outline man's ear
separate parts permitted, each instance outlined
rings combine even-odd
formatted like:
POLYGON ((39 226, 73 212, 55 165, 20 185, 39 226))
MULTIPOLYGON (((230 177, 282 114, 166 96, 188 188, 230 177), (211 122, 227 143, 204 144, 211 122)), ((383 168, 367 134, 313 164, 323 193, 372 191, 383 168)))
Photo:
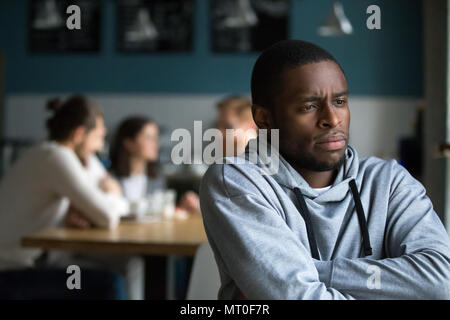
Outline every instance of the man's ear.
POLYGON ((72 135, 72 139, 75 145, 77 145, 83 142, 85 138, 86 134, 86 128, 82 126, 78 126, 74 131, 72 135))
POLYGON ((260 130, 261 129, 267 129, 269 130, 273 128, 273 119, 271 111, 269 109, 253 103, 252 108, 252 113, 254 121, 260 130))

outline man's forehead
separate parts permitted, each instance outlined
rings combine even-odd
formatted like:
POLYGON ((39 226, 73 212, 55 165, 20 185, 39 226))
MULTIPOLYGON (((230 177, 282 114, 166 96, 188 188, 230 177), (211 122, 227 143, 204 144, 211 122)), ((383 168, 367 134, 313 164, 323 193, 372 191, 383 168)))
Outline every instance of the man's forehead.
POLYGON ((344 75, 337 64, 333 62, 324 61, 319 63, 310 64, 297 67, 285 71, 282 78, 283 90, 286 94, 298 96, 310 96, 314 95, 321 96, 325 94, 337 94, 345 92, 348 90, 346 80, 344 75))

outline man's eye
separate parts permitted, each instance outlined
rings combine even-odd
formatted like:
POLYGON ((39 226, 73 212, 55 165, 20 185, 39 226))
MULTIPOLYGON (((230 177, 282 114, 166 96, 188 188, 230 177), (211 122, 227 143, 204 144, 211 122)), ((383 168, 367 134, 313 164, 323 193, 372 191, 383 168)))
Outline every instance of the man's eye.
POLYGON ((345 100, 339 99, 335 101, 337 102, 336 103, 339 105, 341 105, 345 103, 345 100))
POLYGON ((303 111, 309 111, 313 109, 314 108, 316 107, 313 105, 307 105, 305 106, 304 106, 300 109, 303 111))

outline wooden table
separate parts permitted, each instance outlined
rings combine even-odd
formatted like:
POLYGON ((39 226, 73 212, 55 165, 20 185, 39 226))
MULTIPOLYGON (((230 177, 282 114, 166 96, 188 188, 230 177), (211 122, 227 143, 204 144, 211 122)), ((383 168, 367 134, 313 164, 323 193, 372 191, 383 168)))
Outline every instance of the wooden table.
POLYGON ((26 248, 38 248, 46 250, 66 250, 80 252, 106 252, 128 254, 155 255, 171 255, 194 256, 198 246, 202 243, 207 241, 201 216, 194 215, 184 220, 177 219, 147 222, 137 222, 127 221, 121 222, 117 228, 112 230, 90 229, 56 228, 24 236, 21 240, 22 246, 26 248))
MULTIPOLYGON (((154 255, 167 256, 166 283, 166 299, 175 299, 174 256, 194 256, 199 245, 207 241, 202 219, 199 214, 195 214, 184 220, 178 219, 144 222, 122 221, 117 228, 112 230, 94 229, 56 228, 24 236, 21 240, 22 247, 29 248, 38 248, 46 250, 64 250, 76 252, 107 252, 121 254, 135 254, 145 256, 154 255)), ((146 286, 152 287, 152 283, 146 280, 146 286)))

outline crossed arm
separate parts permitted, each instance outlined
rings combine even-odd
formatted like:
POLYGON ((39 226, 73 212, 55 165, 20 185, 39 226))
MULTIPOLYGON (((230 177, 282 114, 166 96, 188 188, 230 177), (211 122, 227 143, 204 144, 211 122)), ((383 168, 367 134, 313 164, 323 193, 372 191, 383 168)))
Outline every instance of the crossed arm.
POLYGON ((288 226, 282 217, 261 195, 244 193, 240 195, 217 197, 210 197, 207 193, 218 191, 221 182, 202 194, 202 209, 208 237, 224 270, 233 280, 244 296, 249 299, 450 299, 450 241, 442 224, 434 211, 422 185, 406 176, 394 188, 389 200, 385 237, 385 248, 388 258, 380 260, 365 258, 350 259, 338 257, 331 261, 319 261, 312 259, 308 250, 288 226))

